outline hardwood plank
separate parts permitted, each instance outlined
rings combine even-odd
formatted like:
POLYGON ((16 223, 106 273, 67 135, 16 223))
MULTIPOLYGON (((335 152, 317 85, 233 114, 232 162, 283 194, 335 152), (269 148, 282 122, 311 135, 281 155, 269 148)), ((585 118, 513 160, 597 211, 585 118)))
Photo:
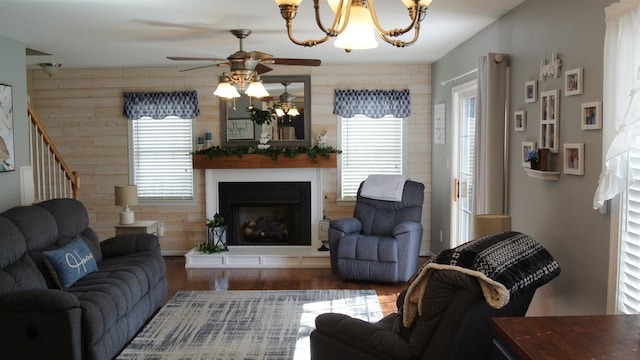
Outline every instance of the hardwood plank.
POLYGON ((167 270, 166 276, 169 284, 169 289, 166 301, 170 298, 179 290, 296 290, 319 289, 371 289, 376 290, 382 311, 385 316, 397 311, 396 302, 398 294, 409 285, 407 281, 392 284, 345 280, 331 274, 331 270, 327 268, 257 269, 246 268, 240 269, 184 269, 185 261, 184 257, 164 257, 167 270))
POLYGON ((317 159, 313 160, 308 156, 303 154, 292 158, 288 158, 283 155, 274 160, 267 156, 259 154, 247 154, 240 157, 236 156, 226 157, 215 157, 211 159, 207 159, 204 155, 193 155, 192 160, 194 169, 231 169, 276 168, 335 168, 337 163, 337 158, 336 154, 331 154, 329 159, 324 158, 319 156, 317 159))

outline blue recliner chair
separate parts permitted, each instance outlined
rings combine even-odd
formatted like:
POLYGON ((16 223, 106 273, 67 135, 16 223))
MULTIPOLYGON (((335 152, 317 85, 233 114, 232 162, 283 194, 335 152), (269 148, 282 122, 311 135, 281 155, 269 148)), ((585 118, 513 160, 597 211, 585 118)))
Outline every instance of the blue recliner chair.
POLYGON ((408 180, 404 184, 401 201, 391 201, 372 199, 361 196, 364 182, 359 187, 353 217, 336 219, 330 222, 329 237, 331 264, 332 273, 346 279, 386 282, 406 281, 416 272, 419 259, 419 252, 423 231, 421 220, 424 197, 424 184, 408 180))

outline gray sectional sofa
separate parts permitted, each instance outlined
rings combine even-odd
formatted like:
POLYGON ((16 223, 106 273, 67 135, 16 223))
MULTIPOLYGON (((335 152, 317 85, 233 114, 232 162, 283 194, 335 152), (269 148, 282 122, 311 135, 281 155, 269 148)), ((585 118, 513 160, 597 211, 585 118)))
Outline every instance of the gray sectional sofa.
POLYGON ((0 214, 0 359, 112 359, 136 334, 145 323, 163 303, 167 294, 167 282, 165 276, 165 265, 161 255, 159 241, 155 235, 145 234, 119 236, 100 242, 95 232, 90 228, 87 210, 81 202, 70 199, 54 199, 31 206, 16 207, 0 214), (70 266, 71 272, 57 266, 58 259, 70 266))

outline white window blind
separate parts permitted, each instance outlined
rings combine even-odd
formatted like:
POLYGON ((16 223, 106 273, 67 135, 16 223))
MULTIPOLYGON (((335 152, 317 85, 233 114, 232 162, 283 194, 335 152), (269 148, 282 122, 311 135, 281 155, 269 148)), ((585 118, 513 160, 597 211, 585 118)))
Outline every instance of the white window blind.
POLYGON ((618 290, 618 310, 623 313, 630 314, 635 314, 640 313, 640 151, 631 149, 629 157, 629 176, 633 176, 634 180, 632 186, 624 193, 622 198, 623 208, 621 213, 620 254, 620 266, 618 290))
POLYGON ((341 131, 340 146, 342 151, 340 171, 340 199, 354 199, 360 184, 371 174, 394 174, 401 175, 403 168, 403 142, 402 125, 403 119, 390 116, 378 119, 374 119, 363 115, 356 115, 354 118, 341 118, 341 131))
POLYGON ((190 155, 192 147, 192 120, 175 117, 168 117, 164 119, 157 119, 143 118, 132 121, 132 147, 133 151, 131 164, 134 183, 137 184, 138 198, 142 200, 189 200, 194 199, 194 188, 192 162, 190 155))

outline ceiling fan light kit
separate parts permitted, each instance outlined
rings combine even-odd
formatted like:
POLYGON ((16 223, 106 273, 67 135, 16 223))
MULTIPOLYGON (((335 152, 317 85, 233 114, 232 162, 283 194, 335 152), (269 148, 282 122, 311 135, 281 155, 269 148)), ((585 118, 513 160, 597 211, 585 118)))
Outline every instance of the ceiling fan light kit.
POLYGON ((167 59, 181 61, 213 61, 213 64, 186 69, 180 71, 187 71, 216 66, 226 65, 230 67, 230 72, 223 72, 223 79, 225 80, 220 82, 213 94, 217 96, 232 99, 241 96, 237 89, 242 91, 249 96, 259 98, 270 96, 259 77, 260 75, 274 69, 264 64, 289 65, 314 66, 319 66, 322 62, 317 59, 308 59, 276 58, 269 54, 257 51, 245 52, 243 48, 243 40, 253 32, 247 29, 234 29, 229 31, 239 40, 239 50, 229 56, 225 59, 213 58, 187 57, 181 57, 169 56, 167 59))
POLYGON ((374 0, 327 0, 330 7, 335 14, 331 27, 327 28, 321 23, 320 8, 320 0, 313 0, 314 4, 316 23, 325 36, 319 39, 311 39, 302 41, 298 40, 293 36, 292 27, 299 6, 303 0, 274 0, 279 7, 281 15, 285 21, 289 39, 294 43, 301 46, 310 47, 326 42, 329 38, 337 37, 334 46, 345 49, 347 53, 354 49, 370 49, 378 46, 375 36, 376 32, 382 40, 396 47, 405 47, 414 44, 419 37, 421 23, 424 19, 428 8, 433 0, 402 0, 408 10, 410 22, 406 27, 386 30, 379 24, 375 9, 374 0), (413 38, 407 42, 397 37, 413 31, 413 38))

